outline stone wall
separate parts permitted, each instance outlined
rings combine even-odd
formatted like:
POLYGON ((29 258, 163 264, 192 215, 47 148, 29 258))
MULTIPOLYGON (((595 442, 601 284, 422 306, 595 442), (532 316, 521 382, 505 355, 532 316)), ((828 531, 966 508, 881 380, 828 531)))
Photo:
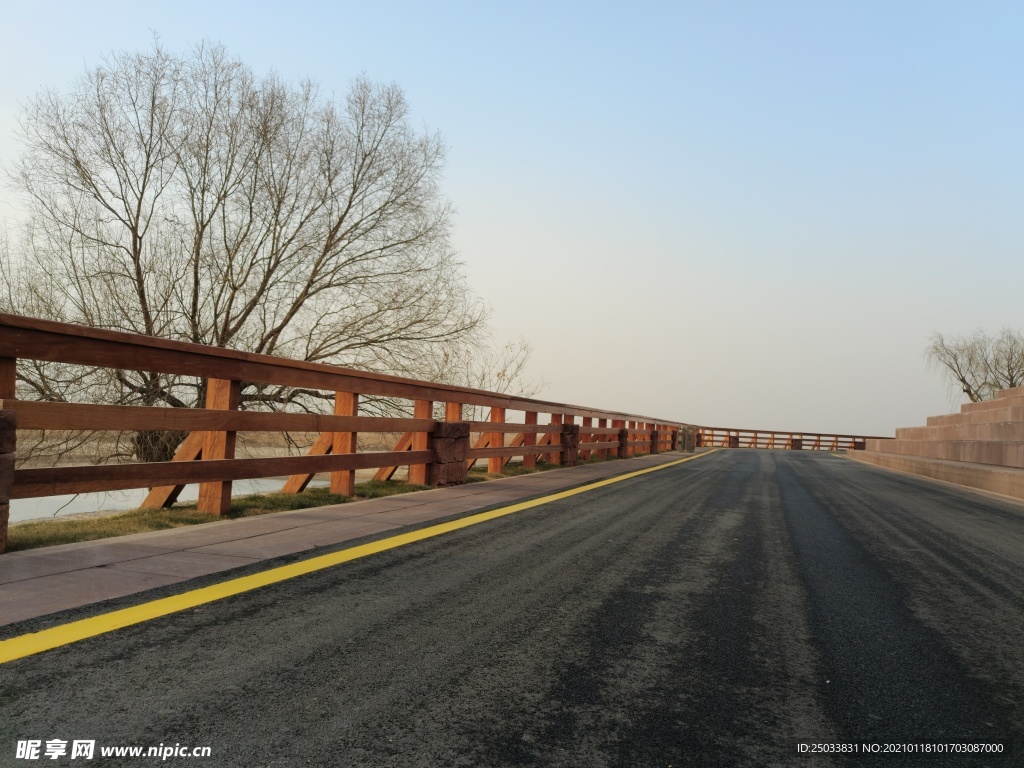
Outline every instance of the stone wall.
POLYGON ((926 426, 898 428, 894 439, 870 439, 866 441, 866 450, 848 453, 848 457, 876 465, 922 475, 1009 496, 1024 498, 1024 386, 998 392, 994 400, 963 404, 959 413, 928 417, 926 426))
POLYGON ((445 486, 466 483, 468 473, 467 454, 469 449, 470 425, 464 422, 438 422, 428 438, 428 449, 433 452, 433 462, 427 465, 427 484, 435 486, 445 486))

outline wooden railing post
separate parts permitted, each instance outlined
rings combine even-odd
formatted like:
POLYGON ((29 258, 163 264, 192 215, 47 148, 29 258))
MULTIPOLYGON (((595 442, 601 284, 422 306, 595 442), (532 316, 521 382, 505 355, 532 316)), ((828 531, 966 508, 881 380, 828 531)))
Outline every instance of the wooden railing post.
MULTIPOLYGON (((598 451, 598 455, 603 459, 607 459, 609 453, 609 449, 605 448, 598 451)), ((608 420, 605 418, 600 418, 598 421, 598 428, 607 428, 608 424, 608 420)), ((601 435, 597 442, 608 442, 610 439, 610 435, 601 435)))
MULTIPOLYGON (((501 474, 504 463, 502 457, 490 457, 488 460, 488 474, 501 474)), ((489 421, 493 424, 504 423, 505 419, 505 408, 495 407, 491 408, 489 421)), ((489 435, 489 447, 494 448, 500 448, 504 447, 504 432, 491 432, 489 435)))
POLYGON ((447 402, 445 405, 445 422, 462 422, 462 404, 457 402, 447 402))
MULTIPOLYGON (((427 464, 416 464, 409 467, 408 480, 411 484, 427 484, 427 464)), ((414 400, 414 418, 421 419, 431 419, 433 415, 433 401, 427 400, 414 400)), ((415 432, 412 439, 412 451, 426 450, 429 448, 429 432, 415 432)))
MULTIPOLYGON (((340 494, 350 497, 355 496, 355 470, 343 470, 330 473, 330 490, 332 494, 340 494)), ((358 416, 359 394, 346 392, 335 392, 334 414, 340 416, 358 416)), ((352 454, 357 452, 357 432, 334 432, 333 437, 332 454, 336 456, 343 454, 352 454)))
MULTIPOLYGON (((230 510, 232 481, 217 481, 200 484, 198 507, 199 511, 216 515, 224 515, 230 510)), ((207 379, 206 408, 216 410, 237 410, 240 397, 240 382, 236 380, 207 379)), ((236 433, 232 431, 215 432, 211 431, 204 434, 202 453, 202 460, 233 459, 235 453, 236 433)))
MULTIPOLYGON (((537 445, 537 434, 533 432, 528 431, 530 425, 537 425, 537 412, 533 411, 526 411, 524 420, 525 424, 523 446, 527 449, 537 445)), ((534 468, 536 465, 537 454, 529 453, 524 455, 523 460, 523 466, 529 468, 534 468)))
POLYGON ((660 445, 659 447, 660 435, 657 424, 650 425, 652 429, 650 433, 651 444, 650 449, 651 455, 659 453, 660 445))

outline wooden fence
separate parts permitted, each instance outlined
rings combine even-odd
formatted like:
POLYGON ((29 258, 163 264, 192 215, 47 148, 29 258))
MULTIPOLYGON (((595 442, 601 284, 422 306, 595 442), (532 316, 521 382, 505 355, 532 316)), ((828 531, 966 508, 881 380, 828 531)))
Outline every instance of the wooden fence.
POLYGON ((696 447, 751 448, 830 451, 851 450, 865 450, 865 440, 878 438, 862 436, 798 432, 771 431, 705 427, 697 426, 695 430, 696 447))
POLYGON ((408 466, 410 482, 441 485, 463 482, 470 465, 486 459, 489 472, 496 473, 514 456, 533 467, 539 455, 554 464, 574 464, 578 458, 625 456, 694 446, 694 429, 678 422, 378 374, 337 367, 0 313, 0 553, 6 542, 9 499, 149 487, 144 507, 170 506, 186 484, 200 483, 199 510, 217 515, 228 511, 233 480, 286 476, 282 492, 301 492, 316 473, 329 473, 331 492, 353 495, 355 470, 377 469, 376 478, 389 479, 400 466, 408 466), (17 361, 49 361, 91 367, 196 377, 207 380, 205 408, 149 407, 17 400, 15 390, 17 361), (15 469, 16 430, 179 430, 189 432, 171 461, 15 469), (334 393, 333 414, 239 411, 240 391, 248 384, 265 384, 334 393), (235 459, 236 434, 240 432, 313 432, 319 435, 306 456, 235 459), (411 401, 412 418, 360 417, 360 396, 375 396, 411 401), (391 451, 359 452, 356 439, 358 433, 403 433, 391 451), (464 406, 488 407, 488 421, 463 422, 464 406), (470 433, 480 434, 471 445, 470 433))

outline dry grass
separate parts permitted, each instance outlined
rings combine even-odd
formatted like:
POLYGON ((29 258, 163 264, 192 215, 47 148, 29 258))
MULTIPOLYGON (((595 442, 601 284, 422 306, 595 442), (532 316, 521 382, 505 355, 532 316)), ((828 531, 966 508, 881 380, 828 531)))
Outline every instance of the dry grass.
MULTIPOLYGON (((59 519, 36 520, 12 524, 9 529, 8 552, 75 542, 86 541, 207 523, 222 519, 233 519, 256 516, 275 512, 346 503, 349 499, 345 495, 331 494, 326 487, 313 487, 299 494, 287 494, 275 493, 240 496, 233 499, 230 510, 223 518, 197 511, 197 502, 180 503, 169 509, 140 509, 111 514, 99 514, 59 519)), ((368 499, 428 489, 428 486, 416 485, 398 481, 371 481, 357 484, 355 499, 368 499)))

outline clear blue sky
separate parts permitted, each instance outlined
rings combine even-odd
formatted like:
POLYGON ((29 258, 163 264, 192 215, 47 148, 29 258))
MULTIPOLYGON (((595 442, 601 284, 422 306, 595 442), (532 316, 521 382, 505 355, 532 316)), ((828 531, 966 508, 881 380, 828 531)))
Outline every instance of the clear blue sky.
MULTIPOLYGON (((475 290, 492 305, 498 338, 525 337, 536 349, 531 372, 546 381, 545 397, 714 425, 885 434, 952 407, 940 375, 926 369, 923 352, 930 334, 1024 326, 1024 4, 1017 2, 705 2, 667 4, 535 3, 354 3, 116 2, 7 4, 0 58, 0 162, 9 163, 18 153, 12 134, 18 105, 42 86, 64 87, 111 50, 149 48, 154 31, 168 48, 181 50, 205 38, 223 43, 258 71, 276 70, 289 79, 313 78, 340 95, 360 72, 405 88, 417 121, 442 132, 450 146, 445 192, 459 210, 455 240, 475 290)), ((0 213, 12 214, 10 192, 1 192, 0 213)))

